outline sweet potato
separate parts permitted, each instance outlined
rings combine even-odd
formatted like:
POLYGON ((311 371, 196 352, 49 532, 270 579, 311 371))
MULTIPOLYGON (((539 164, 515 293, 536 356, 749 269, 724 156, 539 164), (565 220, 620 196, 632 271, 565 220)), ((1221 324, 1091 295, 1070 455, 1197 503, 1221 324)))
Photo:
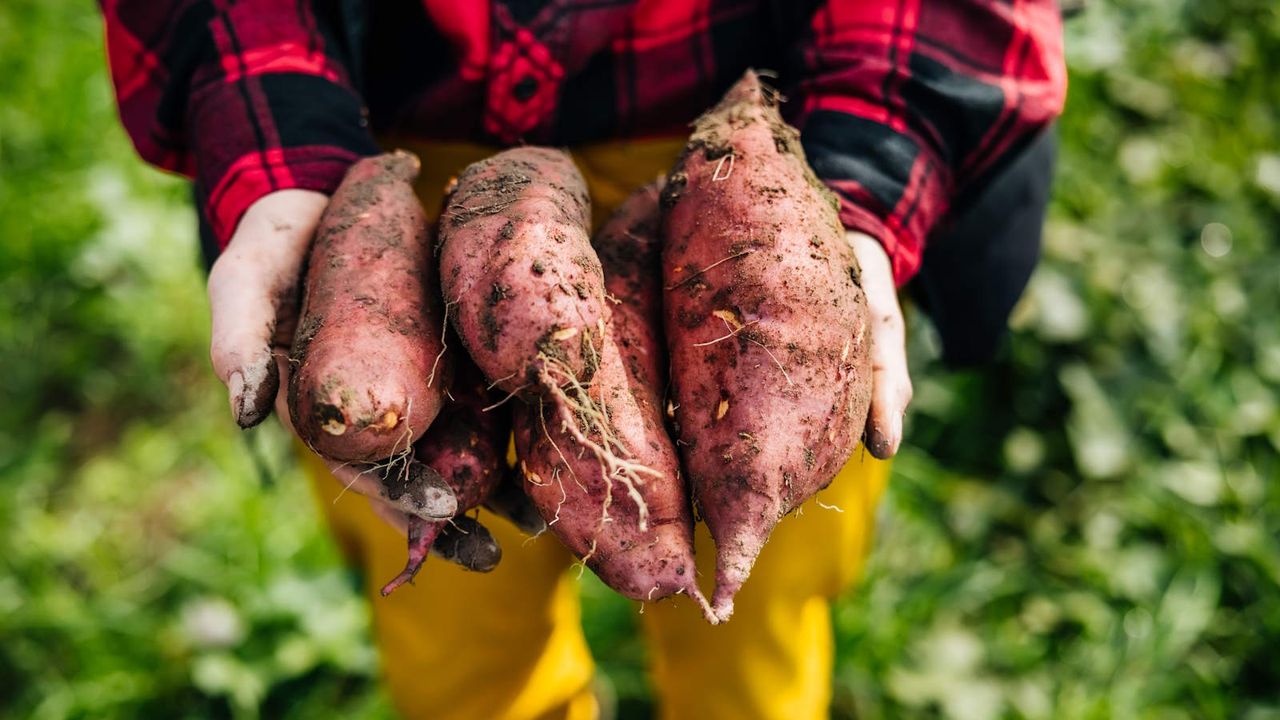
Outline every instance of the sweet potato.
MULTIPOLYGON (((456 376, 450 398, 432 425, 414 447, 415 461, 409 468, 409 474, 424 472, 437 473, 451 489, 457 500, 457 513, 462 514, 486 502, 495 491, 504 475, 506 445, 510 429, 510 416, 505 407, 489 408, 495 401, 478 369, 464 357, 455 362, 456 376)), ((403 572, 386 584, 382 590, 384 596, 415 577, 441 532, 458 519, 433 522, 410 515, 408 529, 409 541, 408 562, 403 572)), ((488 542, 476 543, 474 536, 467 544, 472 554, 462 565, 474 570, 488 571, 496 565, 502 553, 490 535, 488 542)), ((489 533, 477 524, 469 524, 469 533, 489 533)))
POLYGON ((429 244, 429 225, 411 185, 419 169, 419 159, 405 151, 359 160, 349 171, 323 214, 309 258, 304 300, 290 358, 292 367, 288 396, 291 419, 300 437, 316 452, 332 460, 370 462, 406 452, 434 420, 442 404, 450 370, 443 354, 443 326, 429 244))
POLYGON ((806 162, 797 132, 782 121, 772 97, 750 70, 715 107, 697 121, 689 143, 670 174, 662 196, 665 245, 663 259, 665 325, 673 380, 673 397, 682 457, 698 506, 717 545, 717 585, 713 600, 722 621, 732 613, 733 600, 777 521, 829 483, 859 441, 869 405, 871 378, 869 320, 857 262, 840 223, 835 198, 820 182, 806 162))
POLYGON ((589 243, 590 205, 584 181, 567 153, 553 148, 521 147, 502 152, 465 168, 448 197, 439 230, 440 273, 447 313, 469 352, 491 383, 504 390, 534 396, 551 383, 588 382, 598 364, 605 295, 599 261, 589 243))
POLYGON ((682 591, 694 598, 710 621, 715 617, 697 585, 692 543, 692 515, 676 452, 663 424, 661 394, 665 384, 661 329, 656 187, 648 187, 630 198, 595 239, 603 262, 607 291, 618 301, 606 326, 601 365, 587 390, 597 415, 551 398, 515 408, 515 441, 527 492, 553 532, 608 585, 633 600, 656 600, 682 591))

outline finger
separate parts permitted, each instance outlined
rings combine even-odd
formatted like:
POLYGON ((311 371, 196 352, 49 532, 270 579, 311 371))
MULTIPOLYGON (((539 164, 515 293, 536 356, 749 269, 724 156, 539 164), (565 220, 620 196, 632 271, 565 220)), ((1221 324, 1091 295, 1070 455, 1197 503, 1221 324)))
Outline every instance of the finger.
POLYGON ((472 571, 481 572, 488 572, 495 568, 501 559, 501 548, 488 530, 476 520, 465 515, 457 517, 443 527, 432 548, 432 554, 472 571))
POLYGON ((851 233, 850 238, 862 269, 861 277, 871 319, 872 394, 866 429, 866 445, 874 457, 885 459, 893 456, 901 445, 904 412, 913 392, 907 363, 905 339, 905 324, 898 300, 889 259, 878 242, 871 237, 858 233, 851 233))
POLYGON ((371 504, 375 514, 392 524, 403 533, 407 531, 407 558, 405 568, 381 588, 380 593, 385 598, 404 584, 412 583, 430 554, 469 570, 489 573, 501 560, 501 549, 487 529, 471 517, 461 516, 451 521, 427 522, 417 518, 404 516, 375 501, 371 504))
POLYGON ((501 549, 489 530, 472 517, 464 515, 449 520, 430 522, 405 515, 376 500, 371 500, 370 505, 376 515, 406 537, 408 546, 408 557, 405 570, 385 586, 382 592, 384 596, 415 577, 428 554, 476 572, 490 572, 501 559, 501 549))
POLYGON ((527 495, 519 485, 521 481, 517 473, 509 469, 502 480, 486 502, 484 507, 509 520, 522 532, 535 537, 546 529, 546 524, 527 495))
POLYGON ((348 463, 337 463, 326 460, 326 464, 334 478, 348 491, 352 491, 388 506, 391 510, 428 521, 444 520, 453 517, 458 511, 456 496, 444 480, 437 473, 421 463, 409 461, 382 466, 348 463))
POLYGON ((400 512, 430 521, 451 518, 458 512, 457 499, 451 487, 435 470, 423 463, 406 459, 391 462, 380 470, 380 481, 376 483, 376 497, 400 512))
MULTIPOLYGON (((457 497, 441 476, 425 464, 411 460, 407 456, 379 465, 335 462, 322 457, 329 471, 344 488, 370 498, 376 510, 383 504, 389 510, 431 521, 450 518, 458 512, 457 497)), ((290 366, 286 354, 278 350, 274 356, 282 383, 275 401, 277 418, 289 433, 296 436, 287 402, 287 388, 290 366)), ((405 523, 391 522, 393 526, 399 525, 403 529, 405 523)))
POLYGON ((439 475, 420 463, 410 463, 407 470, 394 469, 360 464, 343 464, 326 461, 332 475, 345 489, 365 496, 376 503, 387 506, 390 510, 427 521, 445 520, 454 516, 458 510, 456 496, 439 475))
POLYGON ((276 281, 271 275, 284 272, 254 254, 229 250, 215 264, 209 276, 208 289, 212 323, 210 353, 214 371, 227 387, 234 419, 243 428, 253 427, 267 416, 279 386, 279 376, 272 358, 272 341, 276 329, 278 308, 274 298, 276 281))
POLYGON ((269 414, 279 383, 278 369, 270 356, 282 305, 294 302, 300 269, 327 198, 319 193, 297 190, 274 192, 248 208, 227 248, 215 262, 209 276, 208 291, 212 324, 210 354, 215 373, 228 389, 233 415, 239 426, 246 428, 256 425, 269 414))
POLYGON ((380 500, 373 498, 367 498, 370 506, 376 516, 385 522, 403 536, 407 535, 409 526, 411 521, 425 522, 417 518, 412 518, 396 510, 380 500))

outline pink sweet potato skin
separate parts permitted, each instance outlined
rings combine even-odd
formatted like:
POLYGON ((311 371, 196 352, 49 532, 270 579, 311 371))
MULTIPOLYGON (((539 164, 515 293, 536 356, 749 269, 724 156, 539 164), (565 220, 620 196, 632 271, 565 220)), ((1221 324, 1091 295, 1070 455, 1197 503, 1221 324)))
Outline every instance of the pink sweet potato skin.
POLYGON ((420 166, 413 154, 398 152, 362 160, 351 167, 323 215, 310 255, 301 314, 291 354, 292 370, 288 398, 292 422, 301 438, 320 455, 339 461, 377 461, 408 450, 427 428, 441 408, 451 369, 441 353, 443 321, 430 249, 429 224, 411 186, 420 166))
MULTIPOLYGON (((415 462, 409 469, 410 474, 428 468, 438 474, 450 488, 457 500, 458 515, 462 515, 486 502, 498 487, 504 476, 506 444, 510 431, 510 414, 505 407, 489 407, 502 399, 490 391, 479 369, 464 356, 454 361, 455 377, 451 394, 435 421, 415 446, 415 462)), ((450 521, 433 522, 414 517, 409 517, 409 557, 405 570, 382 589, 382 595, 387 595, 416 575, 440 533, 449 525, 450 521)), ((483 551, 466 565, 472 570, 487 571, 496 565, 502 553, 495 543, 471 543, 483 551)))
POLYGON ((415 446, 415 459, 439 473, 453 491, 457 500, 459 513, 464 513, 484 503, 502 480, 510 427, 510 415, 505 406, 485 410, 500 401, 502 397, 490 391, 479 369, 464 356, 455 360, 455 378, 451 391, 452 399, 447 400, 437 419, 415 446))
POLYGON ((450 317, 468 351, 492 384, 511 393, 538 387, 540 372, 550 357, 560 369, 585 383, 598 365, 604 309, 603 284, 600 263, 589 243, 590 203, 583 179, 567 153, 552 148, 520 147, 499 153, 464 169, 448 199, 440 224, 439 247, 441 282, 450 317))
POLYGON ((828 484, 851 454, 862 434, 869 403, 871 378, 869 321, 859 268, 838 218, 836 201, 807 166, 796 130, 785 124, 754 73, 749 71, 718 105, 698 120, 688 146, 670 175, 663 193, 665 319, 681 453, 698 505, 717 545, 716 611, 724 620, 732 611, 732 599, 778 520, 828 484))
POLYGON ((656 182, 645 186, 631 194, 592 240, 604 270, 606 293, 619 302, 609 304, 612 335, 618 344, 636 393, 643 393, 645 404, 661 409, 666 383, 666 350, 662 327, 661 245, 659 199, 661 184, 656 182))
MULTIPOLYGON (((637 489, 647 509, 647 528, 641 531, 639 507, 619 479, 607 479, 596 456, 581 449, 574 438, 562 429, 563 416, 545 403, 515 408, 515 438, 526 490, 552 531, 608 585, 628 598, 653 601, 682 591, 692 596, 710 612, 697 586, 692 544, 692 513, 675 450, 663 424, 661 394, 665 384, 665 356, 660 326, 659 245, 657 235, 657 188, 651 185, 632 196, 596 237, 595 244, 604 264, 607 292, 621 302, 612 306, 600 365, 589 391, 598 406, 606 407, 621 444, 630 451, 629 459, 658 472, 644 476, 637 489)), ((599 442, 598 429, 590 435, 599 442)))

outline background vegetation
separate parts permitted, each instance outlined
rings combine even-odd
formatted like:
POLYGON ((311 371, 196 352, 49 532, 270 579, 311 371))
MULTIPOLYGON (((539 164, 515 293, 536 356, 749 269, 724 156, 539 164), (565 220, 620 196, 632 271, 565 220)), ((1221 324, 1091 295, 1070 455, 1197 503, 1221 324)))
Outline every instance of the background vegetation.
MULTIPOLYGON (((917 320, 912 348, 918 390, 905 451, 895 471, 868 580, 838 605, 837 717, 1280 718, 1280 412, 1280 251, 1275 242, 1280 221, 1280 10, 1272 0, 1128 0, 1094 3, 1069 25, 1071 92, 1045 260, 1016 316, 1008 355, 990 371, 951 375, 935 365, 929 328, 917 320)), ((9 0, 0 5, 0 616, 0 714, 16 717, 163 716, 389 716, 368 634, 368 609, 337 560, 279 432, 269 427, 243 436, 234 429, 206 359, 207 314, 186 187, 139 164, 117 124, 105 71, 99 20, 89 2, 9 0)), ((643 716, 648 704, 634 608, 586 581, 589 635, 622 715, 643 716)))

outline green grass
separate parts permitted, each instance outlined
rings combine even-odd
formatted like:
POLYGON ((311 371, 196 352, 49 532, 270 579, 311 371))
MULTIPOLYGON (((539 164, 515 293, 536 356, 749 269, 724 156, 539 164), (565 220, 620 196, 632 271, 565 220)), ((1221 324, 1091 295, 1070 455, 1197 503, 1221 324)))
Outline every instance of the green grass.
MULTIPOLYGON (((1280 12, 1270 0, 1096 2, 1068 26, 1071 90, 1045 260, 1017 313, 1009 353, 989 370, 951 375, 937 366, 930 329, 914 318, 911 355, 918 388, 905 450, 895 470, 867 580, 838 604, 837 718, 1280 718, 1280 460, 1280 318, 1280 118, 1280 12)), ((212 716, 389 717, 368 632, 368 610, 326 536, 281 432, 272 426, 244 435, 235 430, 207 361, 207 314, 186 185, 142 166, 117 125, 104 67, 100 23, 89 3, 10 1, 0 6, 0 501, 0 714, 17 717, 212 716)), ((584 586, 587 632, 622 715, 641 717, 650 708, 634 608, 589 579, 584 586)))

